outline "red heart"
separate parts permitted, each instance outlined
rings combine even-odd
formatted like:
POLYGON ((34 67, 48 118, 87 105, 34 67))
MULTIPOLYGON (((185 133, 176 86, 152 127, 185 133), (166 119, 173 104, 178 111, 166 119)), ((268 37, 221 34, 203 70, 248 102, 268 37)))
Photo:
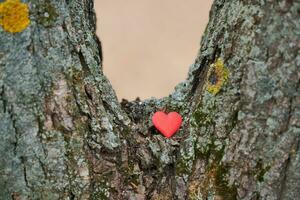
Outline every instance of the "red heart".
POLYGON ((171 112, 167 114, 161 111, 159 111, 155 113, 152 118, 152 121, 154 125, 165 137, 169 138, 173 135, 174 135, 176 131, 180 128, 182 122, 182 118, 181 115, 176 112, 171 112))

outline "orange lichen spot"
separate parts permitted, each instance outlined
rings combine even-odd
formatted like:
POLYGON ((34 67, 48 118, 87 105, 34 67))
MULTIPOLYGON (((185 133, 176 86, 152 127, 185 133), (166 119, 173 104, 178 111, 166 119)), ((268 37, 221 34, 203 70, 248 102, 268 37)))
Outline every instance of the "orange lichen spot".
POLYGON ((7 31, 13 33, 20 32, 24 30, 29 24, 30 23, 29 16, 29 12, 28 5, 24 3, 21 3, 20 0, 6 0, 5 2, 1 3, 0 4, 0 24, 6 32, 7 31))
POLYGON ((207 90, 214 95, 215 95, 219 92, 226 81, 228 80, 229 72, 224 66, 224 63, 222 59, 220 58, 218 58, 216 62, 210 66, 210 68, 208 72, 207 85, 207 90))

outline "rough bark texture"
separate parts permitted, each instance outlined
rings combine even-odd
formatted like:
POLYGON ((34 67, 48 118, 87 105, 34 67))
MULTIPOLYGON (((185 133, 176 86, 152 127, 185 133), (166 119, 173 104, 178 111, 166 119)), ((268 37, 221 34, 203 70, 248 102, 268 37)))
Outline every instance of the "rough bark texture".
POLYGON ((296 0, 275 1, 267 0, 215 0, 210 15, 210 20, 202 40, 198 57, 190 68, 187 80, 177 86, 174 92, 166 98, 119 103, 109 82, 102 72, 101 59, 101 46, 95 34, 95 17, 92 0, 33 0, 24 2, 29 4, 31 25, 21 33, 11 34, 0 28, 0 186, 0 199, 165 199, 300 199, 300 99, 299 95, 300 37, 300 2, 296 0), (151 122, 151 115, 160 108, 169 111, 177 111, 183 115, 185 123, 173 139, 166 139, 155 130, 151 122), (228 81, 215 96, 206 91, 209 67, 219 58, 223 59, 230 75, 228 81), (51 16, 45 18, 45 11, 51 16))

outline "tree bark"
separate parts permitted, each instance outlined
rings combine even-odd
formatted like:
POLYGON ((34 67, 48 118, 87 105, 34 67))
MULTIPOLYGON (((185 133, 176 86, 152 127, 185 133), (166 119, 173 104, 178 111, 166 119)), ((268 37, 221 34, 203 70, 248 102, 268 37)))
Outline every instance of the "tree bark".
POLYGON ((187 79, 176 87, 174 92, 165 98, 118 102, 114 91, 102 70, 101 45, 95 34, 96 20, 92 0, 28 0, 30 15, 30 26, 20 33, 11 34, 0 27, 0 189, 0 199, 157 199, 225 199, 300 199, 300 99, 299 95, 300 37, 300 2, 296 0, 276 1, 260 0, 233 0, 229 1, 215 0, 197 58, 189 70, 187 79), (177 134, 169 140, 156 131, 151 122, 151 117, 154 112, 162 109, 168 111, 177 111, 184 117, 183 125, 177 134), (210 93, 207 86, 215 84, 221 79, 213 71, 217 61, 223 61, 229 75, 217 94, 210 93))

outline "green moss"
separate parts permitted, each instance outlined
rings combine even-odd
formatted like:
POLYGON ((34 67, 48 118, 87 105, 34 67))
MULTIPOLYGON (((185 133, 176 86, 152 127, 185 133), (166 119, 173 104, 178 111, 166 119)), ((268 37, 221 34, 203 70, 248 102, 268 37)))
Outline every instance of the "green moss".
POLYGON ((209 160, 210 161, 213 163, 219 163, 221 160, 224 154, 225 145, 216 145, 217 140, 215 138, 211 138, 211 139, 208 143, 204 145, 204 148, 201 148, 201 149, 197 147, 197 142, 195 142, 194 146, 195 150, 195 154, 196 158, 200 158, 206 160, 208 164, 209 160))
POLYGON ((193 114, 194 122, 197 124, 194 124, 195 126, 200 127, 205 126, 211 123, 212 122, 210 116, 209 118, 209 114, 204 112, 200 109, 198 110, 196 110, 193 114))
POLYGON ((225 166, 221 161, 224 155, 225 146, 223 143, 222 146, 216 144, 218 140, 212 138, 206 146, 206 148, 201 150, 196 148, 196 157, 202 159, 206 160, 207 164, 206 170, 206 174, 207 180, 205 180, 199 185, 203 185, 201 191, 203 190, 203 194, 209 195, 211 192, 215 195, 222 197, 222 199, 231 200, 235 200, 237 195, 237 188, 234 186, 229 186, 227 178, 229 170, 229 166, 225 166))
POLYGON ((202 108, 201 104, 192 115, 193 121, 195 123, 191 124, 195 127, 202 127, 212 125, 214 123, 213 116, 214 111, 216 108, 216 107, 213 103, 213 105, 205 109, 206 108, 202 108))
POLYGON ((200 199, 199 195, 197 194, 201 193, 201 199, 216 199, 233 200, 237 199, 237 187, 234 185, 229 185, 228 179, 229 167, 221 163, 213 163, 206 169, 204 177, 200 182, 196 180, 192 182, 189 186, 189 194, 190 199, 200 199))
POLYGON ((83 72, 79 70, 73 69, 71 73, 71 74, 70 78, 72 79, 74 83, 82 83, 84 79, 84 74, 83 72))
POLYGON ((255 168, 255 172, 256 172, 254 176, 255 176, 255 177, 259 182, 263 182, 264 180, 264 176, 266 172, 270 170, 271 166, 268 166, 270 165, 264 167, 264 165, 262 161, 263 160, 258 160, 258 161, 255 168))
POLYGON ((136 185, 139 185, 139 175, 138 173, 134 171, 134 164, 133 162, 129 162, 128 165, 128 167, 123 169, 123 174, 125 178, 124 181, 125 185, 130 185, 132 183, 136 185))
POLYGON ((95 176, 95 183, 93 186, 93 193, 91 194, 91 198, 92 200, 96 200, 101 199, 106 200, 110 199, 111 193, 112 195, 115 191, 116 192, 114 188, 112 188, 110 184, 109 184, 112 179, 113 172, 111 171, 103 175, 99 176, 95 176))
POLYGON ((234 186, 229 186, 227 178, 229 167, 221 164, 216 168, 215 180, 215 184, 216 194, 222 197, 227 200, 235 200, 237 196, 237 188, 233 185, 234 186))
POLYGON ((176 171, 176 175, 177 175, 181 176, 179 175, 189 174, 190 172, 190 162, 189 164, 188 160, 181 158, 183 159, 178 160, 176 163, 175 169, 176 171))
POLYGON ((239 111, 238 110, 233 113, 228 121, 228 125, 227 123, 226 126, 225 125, 227 132, 228 133, 229 133, 236 127, 238 120, 238 115, 239 111))
POLYGON ((100 199, 103 200, 108 200, 109 198, 109 189, 106 184, 102 183, 98 184, 97 187, 96 192, 95 192, 91 195, 91 199, 96 200, 100 199))
POLYGON ((57 11, 56 13, 56 8, 48 2, 44 2, 46 3, 39 4, 37 10, 36 17, 37 15, 37 23, 43 25, 45 27, 49 27, 53 26, 58 16, 57 11))

